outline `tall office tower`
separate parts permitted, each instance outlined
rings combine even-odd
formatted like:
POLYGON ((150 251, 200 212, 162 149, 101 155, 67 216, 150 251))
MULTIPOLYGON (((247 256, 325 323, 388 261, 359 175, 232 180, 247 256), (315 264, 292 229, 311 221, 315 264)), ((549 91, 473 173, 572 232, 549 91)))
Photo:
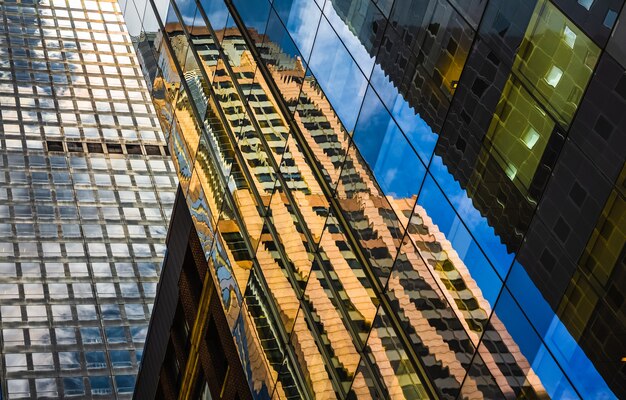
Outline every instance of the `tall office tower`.
POLYGON ((62 0, 20 1, 0 1, 0 308, 2 398, 131 398, 165 248, 165 236, 177 184, 174 169, 140 68, 117 1, 62 0))
POLYGON ((626 398, 626 301, 626 191, 626 13, 622 0, 419 0, 258 0, 138 1, 125 1, 123 12, 144 67, 180 182, 159 289, 134 396, 138 399, 613 399, 626 398))

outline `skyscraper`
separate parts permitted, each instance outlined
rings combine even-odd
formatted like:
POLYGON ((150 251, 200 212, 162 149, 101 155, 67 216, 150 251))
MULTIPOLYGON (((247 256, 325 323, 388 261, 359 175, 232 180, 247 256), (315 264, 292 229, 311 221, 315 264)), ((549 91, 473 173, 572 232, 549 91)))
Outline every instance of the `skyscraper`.
POLYGON ((499 0, 464 2, 449 0, 413 1, 183 0, 167 2, 126 2, 124 12, 142 54, 180 182, 160 285, 134 398, 202 398, 385 399, 622 398, 626 394, 624 361, 626 204, 624 198, 626 131, 626 58, 623 1, 499 0))
POLYGON ((0 309, 2 398, 131 398, 162 261, 167 227, 177 184, 172 162, 117 1, 50 0, 34 1, 0 1, 0 309))

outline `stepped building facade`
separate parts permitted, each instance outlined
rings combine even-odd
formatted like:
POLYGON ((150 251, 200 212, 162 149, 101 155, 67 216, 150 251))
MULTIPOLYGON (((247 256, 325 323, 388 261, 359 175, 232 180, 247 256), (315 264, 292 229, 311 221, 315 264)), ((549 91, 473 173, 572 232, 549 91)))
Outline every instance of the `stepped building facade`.
POLYGON ((134 396, 138 399, 548 399, 617 399, 626 395, 624 361, 626 204, 624 200, 626 129, 626 21, 621 0, 569 1, 440 0, 420 1, 260 0, 128 1, 122 6, 180 182, 168 237, 166 256, 134 396))

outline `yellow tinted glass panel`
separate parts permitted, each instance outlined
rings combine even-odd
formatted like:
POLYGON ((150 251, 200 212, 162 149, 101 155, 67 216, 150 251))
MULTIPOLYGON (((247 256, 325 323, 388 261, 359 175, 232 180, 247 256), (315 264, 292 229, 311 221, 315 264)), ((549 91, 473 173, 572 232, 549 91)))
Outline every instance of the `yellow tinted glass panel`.
POLYGON ((518 80, 510 78, 505 87, 487 135, 492 145, 491 154, 502 167, 506 174, 521 190, 526 191, 532 180, 540 161, 548 140, 554 128, 555 123, 522 86, 518 80))
POLYGON ((599 57, 600 49, 562 13, 548 1, 540 1, 537 5, 516 58, 515 67, 516 75, 525 82, 531 91, 564 127, 568 127, 576 110, 599 57))

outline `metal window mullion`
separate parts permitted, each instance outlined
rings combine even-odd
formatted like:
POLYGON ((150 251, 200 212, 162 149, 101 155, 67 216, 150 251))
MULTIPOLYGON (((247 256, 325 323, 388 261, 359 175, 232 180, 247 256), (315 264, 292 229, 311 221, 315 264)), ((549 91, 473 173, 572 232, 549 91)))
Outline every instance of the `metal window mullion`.
MULTIPOLYGON (((256 131, 264 150, 267 154, 271 164, 274 169, 292 208, 296 218, 309 244, 315 249, 315 243, 296 202, 275 160, 259 125, 248 103, 242 100, 241 102, 245 108, 256 131)), ((343 389, 342 380, 336 375, 332 360, 326 349, 312 316, 309 303, 298 294, 302 309, 310 322, 310 327, 315 333, 315 339, 320 350, 327 362, 329 373, 333 375, 339 393, 345 398, 346 394, 343 389)), ((346 326, 353 341, 360 344, 354 347, 365 362, 370 362, 364 355, 359 338, 354 326, 350 323, 351 319, 342 302, 338 301, 339 306, 337 309, 346 322, 346 326)), ((221 45, 218 43, 218 52, 240 98, 246 99, 221 45)), ((334 286, 328 272, 323 266, 323 262, 318 252, 314 250, 313 255, 330 287, 332 294, 338 299, 342 299, 334 286)), ((242 28, 240 19, 231 10, 231 14, 249 48, 256 48, 252 45, 243 32, 248 32, 242 28)), ((298 291, 299 287, 293 276, 293 271, 287 270, 292 286, 298 291)), ((377 392, 384 392, 382 389, 383 385, 379 382, 377 375, 373 375, 377 392)), ((278 236, 272 225, 268 224, 272 237, 279 244, 278 236)), ((217 37, 209 21, 205 21, 212 36, 217 37)), ((286 263, 286 258, 280 248, 281 259, 286 263)), ((280 97, 274 96, 280 105, 280 97)), ((258 71, 260 63, 256 61, 258 71)), ((259 55, 251 51, 254 56, 259 55)), ((255 61, 260 58, 254 57, 255 61)))
MULTIPOLYGON (((249 119, 258 135, 260 142, 270 161, 271 166, 274 170, 295 213, 309 244, 314 244, 312 237, 305 224, 293 197, 289 191, 286 183, 280 172, 280 169, 266 140, 258 123, 255 118, 249 105, 245 100, 248 97, 244 95, 220 43, 217 43, 219 55, 222 60, 240 99, 241 103, 250 117, 249 119)), ((328 353, 324 345, 319 332, 313 319, 309 304, 303 299, 301 291, 292 271, 286 268, 289 279, 292 285, 298 294, 300 305, 310 323, 310 327, 314 334, 314 340, 318 343, 318 347, 328 366, 333 366, 332 359, 328 353)), ((342 380, 337 375, 334 368, 331 367, 327 369, 333 377, 332 382, 336 391, 345 397, 345 393, 341 384, 342 380)), ((273 239, 276 243, 280 243, 278 235, 272 223, 267 216, 264 216, 273 239)), ((276 246, 283 262, 288 266, 288 260, 280 246, 276 246)), ((205 21, 210 32, 213 37, 217 37, 209 21, 205 21)), ((247 167, 241 168, 245 173, 248 180, 252 181, 247 167)), ((261 205, 260 197, 254 189, 255 196, 261 205)), ((235 147, 235 151, 240 157, 240 150, 235 147)), ((316 252, 313 252, 314 256, 320 257, 316 252)), ((243 167, 245 163, 240 163, 243 167)))
MULTIPOLYGON (((243 219, 239 213, 231 193, 226 184, 225 189, 225 199, 230 205, 240 229, 245 233, 242 236, 248 250, 252 256, 253 266, 260 283, 263 289, 267 293, 271 293, 263 275, 261 269, 255 256, 255 250, 250 241, 250 237, 244 224, 243 219)), ((241 161, 244 161, 239 150, 236 146, 236 141, 221 107, 210 81, 206 75, 206 71, 200 69, 201 73, 209 84, 207 85, 210 97, 214 102, 218 111, 218 117, 230 142, 233 147, 233 152, 238 163, 245 166, 241 161)), ((292 348, 289 344, 289 336, 285 331, 283 326, 279 324, 278 329, 280 336, 289 359, 291 360, 292 365, 297 366, 292 370, 297 371, 296 379, 302 388, 307 388, 303 375, 298 363, 294 362, 297 358, 292 348)), ((267 300, 275 320, 280 321, 280 314, 276 305, 272 299, 268 297, 267 300)), ((174 58, 172 58, 181 79, 181 85, 184 85, 185 90, 189 91, 178 61, 174 58)), ((192 111, 195 118, 199 120, 199 115, 194 102, 190 102, 192 111)), ((171 44, 168 35, 163 35, 168 51, 172 52, 171 44)), ((262 204, 254 186, 251 190, 258 204, 262 204)), ((249 172, 246 167, 240 168, 245 175, 247 180, 251 180, 249 172)), ((224 175, 219 173, 221 184, 225 185, 224 175)), ((309 399, 313 398, 309 391, 304 391, 309 399)), ((158 21, 161 31, 165 31, 161 21, 158 21)), ((184 32, 189 44, 190 39, 186 31, 184 32)), ((196 51, 193 51, 194 57, 197 57, 196 51)), ((149 1, 154 8, 153 0, 149 1)), ((210 153, 214 156, 212 148, 210 153)), ((213 30, 212 32, 214 38, 215 38, 213 30)))
MULTIPOLYGON (((288 118, 288 122, 297 141, 304 154, 305 158, 310 161, 312 171, 329 201, 330 208, 335 214, 340 224, 348 228, 345 232, 346 237, 352 246, 359 261, 365 267, 364 272, 373 285, 373 289, 380 300, 380 304, 392 323, 392 327, 396 333, 409 357, 411 363, 420 377, 429 398, 434 399, 438 398, 438 393, 426 371, 426 367, 415 351, 408 336, 402 327, 398 317, 395 313, 388 298, 384 293, 384 289, 380 284, 367 258, 363 253, 361 248, 342 212, 337 200, 333 195, 322 173, 315 162, 315 158, 302 133, 293 118, 288 118)), ((271 74, 263 63, 257 63, 258 69, 263 75, 276 101, 284 115, 290 115, 286 106, 280 96, 280 92, 271 78, 271 74)), ((231 0, 224 0, 238 26, 244 26, 231 0)), ((261 59, 255 47, 249 47, 253 42, 246 31, 242 31, 242 35, 255 59, 261 59)))

